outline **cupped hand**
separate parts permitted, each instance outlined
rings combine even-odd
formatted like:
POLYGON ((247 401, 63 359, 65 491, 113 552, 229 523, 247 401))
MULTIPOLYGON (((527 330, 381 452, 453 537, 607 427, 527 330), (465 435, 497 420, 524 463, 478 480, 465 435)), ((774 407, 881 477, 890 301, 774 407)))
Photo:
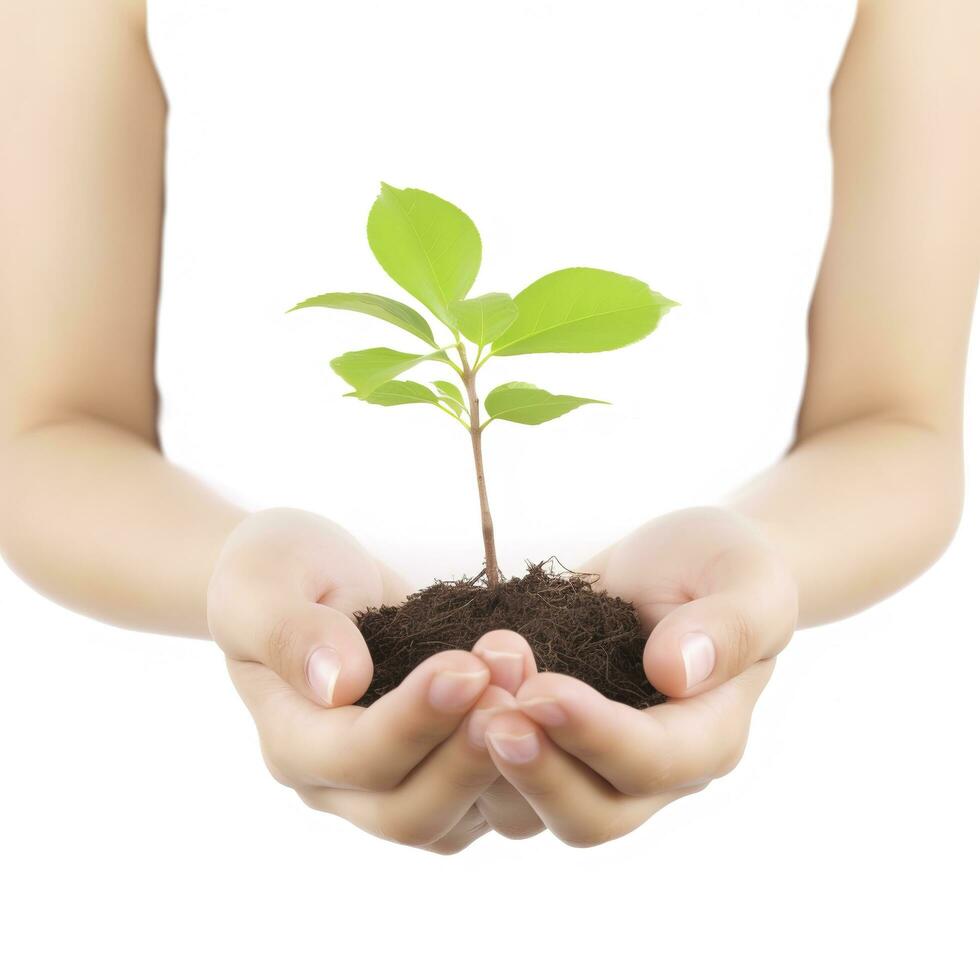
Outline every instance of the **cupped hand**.
POLYGON ((517 710, 501 709, 489 722, 484 736, 501 774, 559 839, 576 846, 592 846, 630 833, 668 803, 699 790, 736 766, 745 748, 753 707, 772 673, 775 655, 786 645, 796 625, 797 595, 792 576, 761 530, 738 515, 717 508, 681 511, 646 525, 585 566, 599 575, 597 586, 634 602, 649 633, 643 664, 649 680, 671 700, 643 711, 609 700, 581 681, 558 674, 532 674, 517 688, 517 710))
MULTIPOLYGON (((299 511, 273 510, 250 516, 231 534, 216 565, 209 592, 209 620, 213 636, 225 652, 231 678, 255 720, 265 760, 275 778, 294 789, 308 805, 339 816, 382 838, 443 853, 455 853, 492 828, 475 803, 501 777, 486 749, 483 730, 495 712, 515 706, 513 692, 534 667, 526 641, 502 630, 486 636, 471 651, 445 651, 427 659, 399 686, 366 709, 353 705, 369 685, 374 670, 367 647, 351 617, 355 610, 403 599, 405 590, 397 577, 371 558, 349 534, 325 519, 299 511)), ((538 821, 522 799, 518 804, 538 821)))

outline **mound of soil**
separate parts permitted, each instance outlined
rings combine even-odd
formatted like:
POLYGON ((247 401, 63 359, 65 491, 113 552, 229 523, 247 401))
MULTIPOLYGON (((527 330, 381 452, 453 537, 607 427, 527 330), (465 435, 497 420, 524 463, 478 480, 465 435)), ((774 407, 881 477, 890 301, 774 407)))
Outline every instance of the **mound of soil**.
POLYGON ((512 629, 528 640, 540 670, 567 674, 586 682, 607 697, 641 709, 661 702, 666 698, 649 684, 641 665, 645 639, 633 605, 594 588, 587 576, 555 573, 543 564, 532 565, 525 576, 504 581, 494 589, 487 588, 482 574, 475 579, 436 583, 410 596, 404 604, 368 610, 357 617, 375 665, 373 683, 358 704, 367 706, 398 685, 425 658, 442 650, 469 649, 487 630, 512 629))

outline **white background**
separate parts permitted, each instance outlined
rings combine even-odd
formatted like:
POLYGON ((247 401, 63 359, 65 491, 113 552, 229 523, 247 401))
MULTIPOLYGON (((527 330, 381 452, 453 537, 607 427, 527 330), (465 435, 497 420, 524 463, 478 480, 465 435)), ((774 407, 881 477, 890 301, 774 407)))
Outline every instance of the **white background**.
MULTIPOLYGON (((4 666, 0 703, 4 798, 0 869, 0 973, 13 978, 339 975, 460 977, 665 975, 696 978, 744 971, 756 977, 976 976, 977 850, 977 556, 980 551, 980 371, 975 357, 969 371, 967 509, 957 541, 929 575, 862 617, 796 636, 759 705, 746 758, 732 775, 666 810, 634 835, 592 851, 574 851, 543 835, 523 843, 488 837, 453 859, 397 848, 308 809, 264 772, 250 721, 209 644, 121 632, 74 615, 34 594, 0 566, 4 666)), ((323 125, 298 128, 316 102, 287 105, 268 87, 317 81, 319 71, 353 72, 358 55, 331 43, 328 69, 301 37, 294 58, 267 35, 261 4, 245 3, 224 42, 225 72, 193 53, 214 50, 229 4, 173 2, 160 17, 157 51, 172 98, 170 205, 160 364, 168 448, 178 460, 256 503, 295 503, 339 513, 376 547, 388 547, 419 580, 462 571, 477 559, 468 480, 440 423, 339 402, 321 367, 359 328, 308 322, 270 341, 285 305, 325 288, 383 288, 360 236, 376 178, 422 185, 455 199, 479 221, 488 257, 479 289, 513 288, 546 270, 579 261, 649 275, 655 287, 685 302, 674 329, 595 367, 577 361, 520 365, 556 389, 616 399, 612 412, 495 438, 497 510, 510 565, 544 548, 582 555, 606 535, 667 507, 713 499, 776 453, 789 434, 802 368, 803 315, 825 228, 828 176, 821 91, 838 53, 846 4, 750 3, 708 32, 712 3, 691 2, 674 30, 681 41, 700 37, 718 79, 691 68, 691 51, 664 43, 658 64, 639 66, 628 84, 653 76, 654 110, 634 120, 627 104, 613 114, 641 161, 577 140, 575 157, 442 166, 403 146, 367 167, 384 142, 372 136, 345 164, 323 125), (329 483, 336 450, 358 461, 360 480, 345 490, 329 483), (360 441, 391 447, 394 482, 357 453, 360 441), (625 474, 588 453, 634 447, 625 474), (435 471, 442 480, 434 506, 429 491, 390 500, 435 471), (255 50, 275 61, 250 84, 243 66, 255 50), (545 479, 562 500, 541 510, 533 491, 545 479), (213 127, 208 101, 222 102, 222 127, 213 127), (594 501, 613 500, 609 518, 594 501)), ((555 75, 516 81, 503 73, 492 93, 512 110, 555 75)), ((629 72, 610 53, 576 93, 607 92, 605 72, 629 72)), ((561 5, 506 3, 508 12, 551 18, 561 5)), ((664 3, 651 3, 637 32, 663 30, 664 3)), ((367 108, 381 110, 383 85, 358 76, 367 108)), ((314 4, 283 3, 283 22, 316 16, 314 4)), ((605 116, 599 102, 575 110, 596 122, 605 116)), ((342 129, 357 126, 357 112, 340 108, 342 129)), ((634 6, 613 0, 609 21, 634 6)), ((589 23, 572 19, 584 44, 589 23)))

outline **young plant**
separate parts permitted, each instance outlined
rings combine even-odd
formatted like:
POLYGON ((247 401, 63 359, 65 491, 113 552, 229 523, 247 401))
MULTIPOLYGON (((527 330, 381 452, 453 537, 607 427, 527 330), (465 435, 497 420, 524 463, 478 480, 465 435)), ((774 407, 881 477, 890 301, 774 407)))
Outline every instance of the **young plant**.
POLYGON ((404 330, 429 349, 416 354, 383 347, 349 352, 331 360, 331 367, 352 389, 348 395, 379 406, 431 405, 464 427, 469 433, 479 493, 487 585, 493 589, 500 581, 492 518, 488 500, 482 444, 484 430, 495 420, 534 426, 550 421, 586 404, 608 404, 592 398, 553 394, 527 382, 509 382, 492 389, 482 402, 487 418, 482 419, 476 379, 489 358, 559 352, 590 353, 621 348, 649 335, 674 303, 635 278, 593 268, 568 268, 545 275, 513 297, 500 292, 467 298, 481 265, 482 243, 473 221, 454 205, 430 193, 415 189, 398 189, 384 184, 368 216, 368 242, 381 267, 395 282, 425 306, 447 328, 451 337, 441 344, 424 316, 402 302, 372 293, 332 292, 309 298, 288 311, 317 307, 354 311, 374 316, 404 330), (456 377, 427 384, 397 379, 417 367, 439 365, 456 377))

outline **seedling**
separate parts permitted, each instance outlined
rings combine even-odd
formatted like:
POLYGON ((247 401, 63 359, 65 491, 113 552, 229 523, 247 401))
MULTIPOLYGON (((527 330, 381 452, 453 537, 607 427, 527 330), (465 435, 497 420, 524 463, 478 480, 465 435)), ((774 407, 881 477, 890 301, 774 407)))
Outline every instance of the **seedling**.
POLYGON ((382 268, 395 282, 427 308, 442 325, 444 336, 438 339, 426 317, 400 301, 368 292, 329 292, 300 302, 292 310, 320 307, 368 313, 404 331, 427 348, 417 353, 380 347, 346 353, 331 361, 331 367, 352 388, 348 395, 379 406, 427 405, 444 413, 469 433, 479 498, 487 585, 494 590, 501 581, 483 457, 483 434, 493 421, 535 426, 553 420, 587 404, 609 404, 594 398, 552 393, 525 381, 508 382, 492 389, 481 402, 477 382, 481 370, 491 358, 550 353, 592 353, 622 348, 651 334, 674 303, 635 278, 592 268, 566 268, 541 277, 513 297, 496 291, 467 299, 481 265, 481 238, 472 220, 456 206, 430 193, 415 189, 398 189, 384 184, 369 214, 367 232, 369 245, 382 268), (446 370, 447 378, 427 383, 399 378, 412 370, 435 366, 446 370))

